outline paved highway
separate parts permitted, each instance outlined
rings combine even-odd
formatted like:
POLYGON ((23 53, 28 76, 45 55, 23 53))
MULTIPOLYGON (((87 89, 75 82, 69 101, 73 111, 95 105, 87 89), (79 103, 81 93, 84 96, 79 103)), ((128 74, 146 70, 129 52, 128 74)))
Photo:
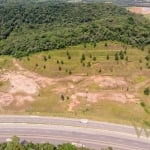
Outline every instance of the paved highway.
POLYGON ((48 142, 56 144, 67 142, 71 142, 80 143, 84 144, 87 147, 98 149, 101 147, 105 147, 110 146, 114 148, 114 150, 150 150, 150 138, 146 138, 143 133, 143 136, 139 138, 138 139, 135 130, 133 127, 122 125, 118 125, 110 123, 91 121, 76 119, 71 119, 51 117, 28 116, 7 116, 3 115, 5 116, 0 116, 0 141, 2 142, 6 140, 6 138, 8 138, 14 135, 18 136, 22 139, 30 140, 34 142, 48 142))

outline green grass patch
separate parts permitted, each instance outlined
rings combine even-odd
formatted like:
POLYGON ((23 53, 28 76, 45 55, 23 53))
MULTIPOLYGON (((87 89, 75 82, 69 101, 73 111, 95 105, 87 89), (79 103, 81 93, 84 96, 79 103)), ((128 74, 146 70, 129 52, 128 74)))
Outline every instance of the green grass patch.
POLYGON ((70 74, 81 74, 92 75, 102 73, 100 74, 117 75, 130 75, 135 71, 140 70, 140 67, 145 68, 145 60, 146 52, 141 51, 122 44, 117 42, 108 41, 107 44, 107 48, 105 45, 106 42, 99 42, 95 48, 90 44, 89 43, 85 49, 82 44, 81 45, 70 47, 66 49, 49 51, 50 52, 43 52, 32 55, 28 56, 30 57, 25 57, 20 60, 20 64, 24 66, 26 68, 30 70, 38 73, 45 76, 52 77, 60 77, 67 76, 70 74), (122 51, 127 54, 124 54, 124 59, 119 59, 117 62, 115 59, 115 55, 117 52, 119 56, 120 51, 122 51), (86 59, 82 60, 82 59, 82 55, 84 55, 86 59), (140 59, 142 59, 142 63, 140 65, 139 62, 140 59), (107 56, 109 56, 109 60, 108 61, 107 56), (119 70, 122 69, 122 71, 119 70))
POLYGON ((143 76, 139 76, 135 78, 135 83, 138 83, 143 82, 147 80, 147 77, 143 76))
POLYGON ((150 14, 145 14, 147 15, 143 15, 150 20, 150 14))
POLYGON ((8 56, 0 56, 0 72, 3 70, 14 70, 14 66, 12 62, 12 60, 13 62, 12 57, 8 56))

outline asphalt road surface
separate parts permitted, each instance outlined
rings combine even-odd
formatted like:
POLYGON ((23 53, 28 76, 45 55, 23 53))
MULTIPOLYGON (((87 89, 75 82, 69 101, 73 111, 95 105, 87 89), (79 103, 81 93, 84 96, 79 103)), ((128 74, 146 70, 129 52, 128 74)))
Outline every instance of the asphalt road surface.
POLYGON ((96 149, 96 150, 110 146, 115 150, 150 150, 150 136, 148 139, 143 132, 142 136, 139 139, 137 136, 134 127, 130 126, 120 125, 109 123, 93 121, 77 119, 58 118, 54 117, 50 117, 28 116, 7 116, 3 115, 5 116, 0 116, 0 142, 4 142, 6 139, 15 135, 21 138, 21 140, 26 140, 36 142, 49 142, 55 144, 59 144, 69 142, 79 143, 84 145, 87 147, 96 149))

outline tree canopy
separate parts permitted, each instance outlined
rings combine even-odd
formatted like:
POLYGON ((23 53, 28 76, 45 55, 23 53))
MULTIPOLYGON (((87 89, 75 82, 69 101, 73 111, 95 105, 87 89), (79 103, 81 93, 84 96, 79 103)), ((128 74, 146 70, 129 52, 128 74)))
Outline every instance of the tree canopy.
POLYGON ((136 46, 142 48, 150 43, 150 22, 140 15, 133 14, 124 8, 116 6, 112 4, 98 3, 68 3, 56 1, 57 2, 47 1, 40 1, 36 3, 28 0, 27 2, 21 3, 2 3, 0 6, 0 54, 14 55, 18 57, 30 54, 36 52, 46 50, 65 48, 66 46, 75 45, 83 43, 94 43, 105 40, 114 40, 119 41, 136 46))

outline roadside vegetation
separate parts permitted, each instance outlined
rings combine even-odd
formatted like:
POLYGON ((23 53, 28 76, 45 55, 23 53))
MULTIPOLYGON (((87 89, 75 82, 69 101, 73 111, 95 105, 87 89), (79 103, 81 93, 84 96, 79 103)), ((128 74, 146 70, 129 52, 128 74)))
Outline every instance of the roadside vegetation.
MULTIPOLYGON (((0 143, 0 150, 94 150, 92 149, 91 149, 80 146, 79 147, 72 144, 68 143, 61 144, 56 146, 47 142, 48 143, 37 143, 29 142, 25 140, 21 140, 17 137, 15 136, 11 138, 10 138, 8 142, 0 143)), ((107 148, 102 148, 99 150, 113 150, 113 148, 109 147, 107 148)))

